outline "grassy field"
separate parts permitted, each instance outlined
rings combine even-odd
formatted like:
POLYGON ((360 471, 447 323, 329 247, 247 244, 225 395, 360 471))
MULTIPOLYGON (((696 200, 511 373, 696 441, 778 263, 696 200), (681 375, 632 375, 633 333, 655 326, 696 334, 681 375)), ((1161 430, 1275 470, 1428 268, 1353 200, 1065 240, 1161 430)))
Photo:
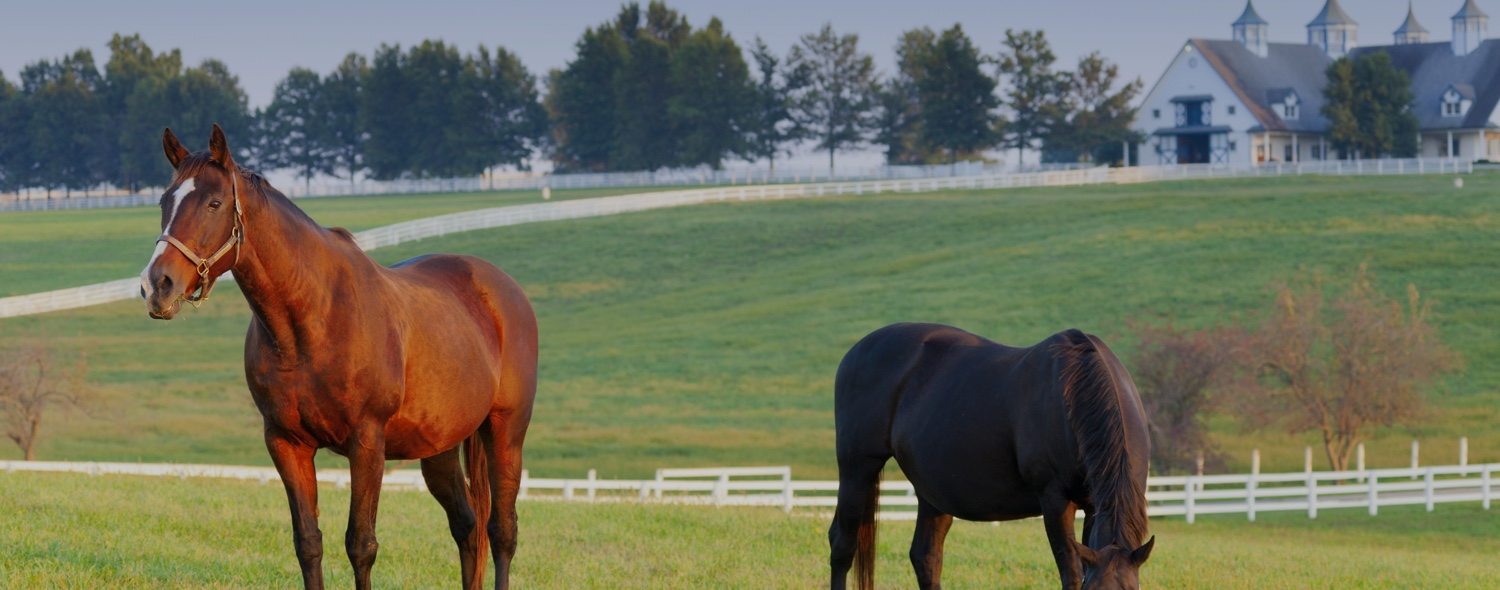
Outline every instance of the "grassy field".
MULTIPOLYGON (((660 466, 791 464, 802 478, 833 477, 831 381, 839 357, 864 333, 892 321, 916 320, 952 323, 1008 343, 1029 344, 1068 326, 1099 333, 1128 359, 1134 345, 1127 322, 1170 316, 1186 326, 1243 317, 1269 300, 1268 284, 1306 269, 1342 276, 1368 261, 1385 291, 1399 296, 1412 281, 1436 302, 1435 316, 1444 338, 1468 360, 1466 368, 1431 392, 1431 412, 1415 427, 1383 430, 1370 446, 1371 466, 1403 466, 1412 437, 1424 440, 1424 463, 1454 462, 1458 436, 1471 437, 1470 461, 1500 461, 1500 365, 1490 362, 1500 350, 1492 328, 1500 323, 1500 215, 1500 176, 1474 175, 1460 192, 1448 177, 1286 178, 998 191, 968 191, 709 205, 452 235, 375 252, 385 263, 432 251, 473 253, 495 262, 521 280, 536 303, 542 326, 542 378, 526 461, 535 475, 576 476, 597 467, 602 477, 645 475, 660 466)), ((137 301, 0 322, 0 343, 45 330, 62 348, 87 351, 102 402, 92 415, 75 414, 47 424, 41 458, 267 463, 239 361, 248 311, 228 284, 208 307, 169 323, 147 321, 137 301)), ((1305 436, 1243 431, 1223 416, 1215 420, 1215 439, 1242 469, 1253 446, 1263 449, 1265 470, 1300 469, 1305 436)), ((54 258, 74 259, 69 241, 54 240, 54 258)), ((147 227, 135 248, 144 255, 147 227)))
MULTIPOLYGON (((291 544, 284 495, 277 484, 0 472, 0 588, 299 588, 300 578, 291 544)), ((1430 515, 1419 508, 1387 508, 1372 518, 1357 510, 1325 511, 1313 522, 1298 514, 1265 514, 1254 524, 1237 517, 1204 518, 1192 526, 1173 518, 1152 521, 1157 547, 1142 573, 1143 587, 1171 589, 1263 589, 1492 588, 1499 587, 1500 513, 1469 505, 1441 505, 1430 515)), ((774 509, 723 509, 671 506, 565 504, 521 502, 521 537, 513 581, 518 588, 650 588, 654 589, 813 588, 827 583, 826 517, 785 515, 774 509)), ((457 558, 439 507, 426 493, 393 491, 383 495, 378 529, 380 553, 372 576, 378 588, 449 588, 457 583, 457 558)), ((956 522, 947 540, 944 574, 948 587, 1056 588, 1055 571, 1039 520, 998 524, 956 522)), ((325 576, 331 588, 347 586, 352 577, 341 543, 347 517, 347 490, 321 489, 325 576)), ((881 588, 909 588, 912 579, 907 557, 911 523, 881 524, 877 576, 881 588)))
MULTIPOLYGON (((0 293, 0 297, 70 287, 137 275, 150 254, 153 241, 160 231, 160 210, 154 206, 119 209, 0 213, 0 293)), ((298 204, 325 225, 346 227, 355 231, 421 217, 482 208, 541 201, 540 191, 507 191, 482 193, 428 194, 301 199, 298 204)), ((557 190, 552 197, 558 200, 622 194, 658 189, 644 188, 557 190)))

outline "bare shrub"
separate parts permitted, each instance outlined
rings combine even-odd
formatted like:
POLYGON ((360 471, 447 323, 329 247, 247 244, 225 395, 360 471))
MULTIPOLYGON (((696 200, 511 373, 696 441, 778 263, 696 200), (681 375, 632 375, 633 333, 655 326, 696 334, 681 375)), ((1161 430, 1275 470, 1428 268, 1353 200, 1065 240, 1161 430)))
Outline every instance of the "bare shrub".
POLYGON ((1232 328, 1215 328, 1200 330, 1180 329, 1170 322, 1163 325, 1136 324, 1132 327, 1139 339, 1139 345, 1133 359, 1132 376, 1139 389, 1150 424, 1152 468, 1164 473, 1195 471, 1197 455, 1202 452, 1206 469, 1223 469, 1223 458, 1209 438, 1203 415, 1212 407, 1209 391, 1231 369, 1236 346, 1244 340, 1242 332, 1232 328))
POLYGON ((87 365, 86 356, 80 354, 74 362, 60 363, 44 340, 38 339, 17 348, 0 352, 0 423, 7 437, 19 447, 26 461, 35 460, 36 447, 41 435, 44 414, 51 408, 85 408, 89 399, 86 387, 87 365))

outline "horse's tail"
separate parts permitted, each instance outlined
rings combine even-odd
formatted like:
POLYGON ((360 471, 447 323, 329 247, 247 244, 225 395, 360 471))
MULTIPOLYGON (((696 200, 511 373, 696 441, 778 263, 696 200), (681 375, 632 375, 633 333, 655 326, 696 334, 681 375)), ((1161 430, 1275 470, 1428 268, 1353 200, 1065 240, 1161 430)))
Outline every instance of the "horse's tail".
POLYGON ((875 553, 877 537, 877 525, 876 514, 878 510, 880 494, 880 479, 878 475, 869 486, 869 500, 860 516, 860 522, 856 538, 856 548, 854 564, 859 590, 874 590, 875 564, 875 553))
POLYGON ((492 502, 490 484, 490 476, 485 441, 480 432, 474 432, 463 442, 468 483, 468 501, 475 515, 475 529, 473 535, 476 540, 478 551, 475 566, 478 575, 482 580, 488 557, 488 538, 487 534, 492 502))

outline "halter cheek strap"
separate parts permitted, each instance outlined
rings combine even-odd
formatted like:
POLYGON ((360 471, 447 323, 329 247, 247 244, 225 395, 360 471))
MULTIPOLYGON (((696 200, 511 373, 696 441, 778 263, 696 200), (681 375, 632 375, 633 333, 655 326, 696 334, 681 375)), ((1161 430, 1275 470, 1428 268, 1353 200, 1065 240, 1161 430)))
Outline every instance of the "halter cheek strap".
POLYGON ((239 197, 238 183, 232 171, 229 175, 235 212, 231 234, 222 246, 207 258, 200 257, 190 248, 166 231, 157 239, 157 243, 165 242, 173 246, 195 265, 196 271, 200 279, 196 296, 190 292, 179 295, 178 299, 188 302, 196 308, 206 301, 217 279, 217 275, 210 276, 211 268, 233 248, 235 255, 235 265, 239 262, 240 252, 244 239, 244 231, 243 214, 239 197))

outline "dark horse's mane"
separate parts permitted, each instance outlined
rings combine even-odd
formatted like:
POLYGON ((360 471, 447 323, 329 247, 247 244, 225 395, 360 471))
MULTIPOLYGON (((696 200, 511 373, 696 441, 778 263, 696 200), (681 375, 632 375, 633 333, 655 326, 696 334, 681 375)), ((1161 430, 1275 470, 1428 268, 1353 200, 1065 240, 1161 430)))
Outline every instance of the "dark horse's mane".
POLYGON ((1059 345, 1057 351, 1066 362, 1062 377, 1063 393, 1071 424, 1086 468, 1090 496, 1097 511, 1115 523, 1115 533, 1133 543, 1138 543, 1148 534, 1143 490, 1132 490, 1131 464, 1117 380, 1104 354, 1088 335, 1076 331, 1068 331, 1068 344, 1059 345))
MULTIPOLYGON (((263 175, 236 165, 235 171, 256 191, 269 203, 276 205, 280 209, 289 211, 300 220, 313 227, 326 229, 351 243, 355 242, 353 234, 343 227, 324 228, 293 203, 290 198, 273 186, 263 175)), ((217 167, 221 172, 225 172, 224 166, 213 160, 208 153, 195 154, 182 162, 178 172, 180 176, 194 177, 204 168, 210 166, 217 167)))

